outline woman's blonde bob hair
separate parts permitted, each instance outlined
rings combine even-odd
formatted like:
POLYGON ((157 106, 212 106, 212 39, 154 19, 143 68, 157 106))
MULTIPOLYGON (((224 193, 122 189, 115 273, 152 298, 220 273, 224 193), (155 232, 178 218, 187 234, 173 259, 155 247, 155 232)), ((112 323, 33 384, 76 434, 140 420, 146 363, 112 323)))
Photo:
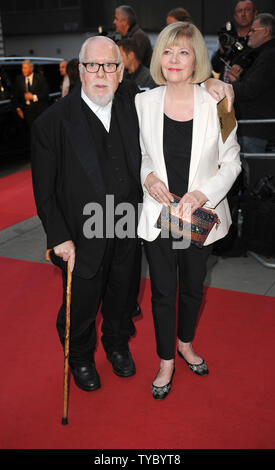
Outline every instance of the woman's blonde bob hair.
POLYGON ((181 39, 186 39, 189 45, 192 49, 195 55, 195 69, 192 81, 192 83, 202 83, 211 76, 212 70, 207 48, 203 36, 195 25, 189 22, 174 22, 164 28, 160 33, 155 44, 150 66, 150 71, 153 79, 158 85, 166 85, 166 80, 162 73, 161 64, 161 59, 164 51, 173 45, 177 45, 181 39))

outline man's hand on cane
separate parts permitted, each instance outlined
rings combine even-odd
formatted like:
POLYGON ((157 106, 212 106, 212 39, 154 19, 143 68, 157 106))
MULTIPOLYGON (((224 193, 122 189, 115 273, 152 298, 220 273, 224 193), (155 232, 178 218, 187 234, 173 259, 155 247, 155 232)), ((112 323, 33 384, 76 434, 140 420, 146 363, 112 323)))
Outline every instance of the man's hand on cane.
POLYGON ((72 240, 68 240, 68 241, 61 243, 61 244, 54 247, 54 251, 55 255, 61 257, 66 263, 70 258, 70 271, 72 272, 74 268, 75 260, 75 246, 72 240))

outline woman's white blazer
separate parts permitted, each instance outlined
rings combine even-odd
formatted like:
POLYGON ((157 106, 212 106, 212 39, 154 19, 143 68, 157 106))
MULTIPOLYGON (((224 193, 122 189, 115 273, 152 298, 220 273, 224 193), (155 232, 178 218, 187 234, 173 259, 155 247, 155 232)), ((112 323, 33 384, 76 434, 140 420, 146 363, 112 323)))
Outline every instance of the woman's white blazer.
MULTIPOLYGON (((213 99, 203 86, 194 85, 194 107, 192 145, 188 184, 188 191, 199 190, 207 196, 208 200, 204 207, 215 210, 220 220, 220 224, 213 228, 206 240, 205 245, 212 243, 226 235, 232 222, 226 195, 241 171, 240 148, 236 138, 237 124, 224 144, 221 137, 220 125, 217 112, 217 101, 213 99)), ((144 185, 147 175, 152 172, 169 187, 163 149, 164 98, 167 86, 161 86, 154 89, 136 95, 135 101, 140 127, 140 142, 142 155, 141 174, 141 181, 144 194, 143 203, 138 226, 138 235, 148 241, 153 241, 160 234, 160 229, 154 227, 162 208, 161 204, 151 197, 144 185)))

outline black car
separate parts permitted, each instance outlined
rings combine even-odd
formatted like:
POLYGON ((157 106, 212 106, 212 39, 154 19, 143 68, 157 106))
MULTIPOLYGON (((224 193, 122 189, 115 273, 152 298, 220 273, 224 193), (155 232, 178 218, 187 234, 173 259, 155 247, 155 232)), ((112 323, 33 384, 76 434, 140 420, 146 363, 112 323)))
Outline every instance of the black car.
POLYGON ((25 123, 17 114, 12 98, 13 87, 16 77, 22 73, 21 67, 24 60, 29 59, 34 65, 34 70, 38 72, 43 73, 47 81, 49 88, 49 104, 51 104, 61 97, 61 92, 60 88, 62 80, 59 71, 59 64, 63 59, 59 58, 31 57, 0 57, 0 157, 8 157, 20 154, 25 154, 28 149, 29 142, 28 135, 25 123))

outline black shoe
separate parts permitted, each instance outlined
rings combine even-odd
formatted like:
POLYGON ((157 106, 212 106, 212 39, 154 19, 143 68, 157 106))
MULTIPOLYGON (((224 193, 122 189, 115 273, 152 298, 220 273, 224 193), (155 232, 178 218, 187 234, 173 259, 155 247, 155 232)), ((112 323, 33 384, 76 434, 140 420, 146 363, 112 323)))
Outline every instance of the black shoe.
POLYGON ((131 353, 128 351, 114 351, 110 352, 107 352, 107 358, 112 364, 113 370, 115 374, 122 377, 126 377, 134 375, 136 371, 134 362, 132 358, 131 353))
POLYGON ((177 351, 179 355, 186 363, 191 371, 200 376, 204 376, 208 374, 209 372, 207 365, 204 360, 199 364, 192 364, 187 361, 184 357, 182 353, 178 350, 177 351))
POLYGON ((93 391, 101 387, 100 379, 98 374, 94 362, 90 365, 70 365, 71 371, 74 377, 75 384, 83 390, 88 391, 93 391))
POLYGON ((137 303, 135 308, 131 315, 130 322, 130 332, 129 330, 130 336, 134 336, 136 332, 136 330, 133 320, 132 322, 132 318, 140 315, 141 314, 141 310, 139 304, 137 303))
POLYGON ((161 400, 167 397, 171 390, 173 377, 174 375, 175 369, 174 367, 170 381, 168 384, 159 387, 152 384, 152 392, 153 398, 157 400, 161 400))

